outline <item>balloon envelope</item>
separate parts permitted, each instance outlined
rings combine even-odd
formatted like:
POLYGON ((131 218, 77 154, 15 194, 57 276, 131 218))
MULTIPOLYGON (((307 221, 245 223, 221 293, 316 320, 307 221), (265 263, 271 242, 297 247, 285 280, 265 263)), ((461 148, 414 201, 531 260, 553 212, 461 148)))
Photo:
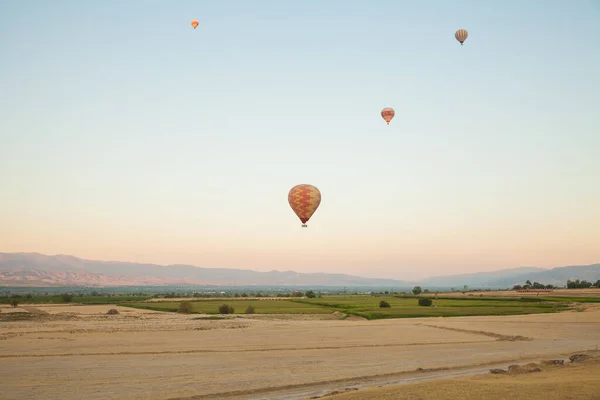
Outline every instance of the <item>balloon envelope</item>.
POLYGON ((191 25, 192 25, 195 30, 199 24, 200 23, 196 20, 192 20, 191 25))
POLYGON ((395 113, 394 109, 390 107, 387 107, 382 109, 381 114, 382 117, 386 122, 389 126, 390 121, 394 118, 395 114, 395 113))
POLYGON ((463 46, 464 41, 467 39, 468 35, 468 31, 464 29, 460 29, 455 32, 455 37, 463 46))
POLYGON ((319 206, 321 201, 321 193, 315 186, 308 184, 300 184, 293 187, 288 194, 288 201, 292 209, 301 221, 306 228, 306 223, 312 216, 319 206))

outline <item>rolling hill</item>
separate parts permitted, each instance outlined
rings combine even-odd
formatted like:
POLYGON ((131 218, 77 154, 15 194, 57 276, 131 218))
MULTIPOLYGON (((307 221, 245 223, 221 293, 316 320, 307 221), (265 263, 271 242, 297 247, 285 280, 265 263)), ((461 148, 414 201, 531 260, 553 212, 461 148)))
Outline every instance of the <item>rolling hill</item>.
POLYGON ((344 274, 322 273, 300 273, 293 271, 277 271, 261 272, 241 269, 205 268, 188 265, 161 265, 140 263, 88 260, 68 255, 45 255, 37 253, 0 253, 0 286, 86 286, 90 287, 129 286, 213 285, 222 286, 295 286, 368 287, 391 288, 405 290, 417 285, 427 288, 462 288, 465 284, 471 288, 486 288, 495 289, 510 288, 516 284, 522 284, 527 281, 564 286, 568 280, 583 279, 594 282, 600 279, 600 264, 581 266, 571 266, 548 269, 532 267, 524 267, 477 273, 433 277, 414 282, 391 279, 366 278, 344 274))
POLYGON ((51 256, 34 253, 0 253, 0 283, 5 286, 150 286, 173 285, 216 285, 229 286, 233 285, 290 286, 345 286, 410 288, 416 284, 399 280, 367 278, 342 274, 314 273, 300 273, 293 271, 278 271, 260 272, 249 270, 217 268, 205 268, 188 265, 172 265, 164 266, 153 264, 87 260, 67 255, 57 255, 51 256))

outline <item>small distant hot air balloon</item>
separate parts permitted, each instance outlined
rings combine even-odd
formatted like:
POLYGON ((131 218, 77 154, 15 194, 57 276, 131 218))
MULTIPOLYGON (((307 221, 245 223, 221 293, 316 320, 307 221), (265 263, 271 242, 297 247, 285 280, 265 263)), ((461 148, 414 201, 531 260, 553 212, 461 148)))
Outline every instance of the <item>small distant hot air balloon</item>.
POLYGON ((394 118, 395 114, 395 112, 393 108, 389 107, 386 107, 381 110, 381 115, 382 117, 386 122, 389 126, 390 121, 394 118))
POLYGON ((293 187, 288 194, 288 201, 292 209, 301 221, 303 223, 301 227, 307 227, 306 223, 312 216, 319 206, 321 201, 321 193, 315 186, 308 184, 300 184, 293 187))
POLYGON ((461 46, 462 46, 465 40, 467 39, 468 35, 468 31, 464 29, 460 29, 455 32, 455 38, 460 42, 461 46))
POLYGON ((199 23, 197 20, 193 20, 192 19, 191 24, 195 30, 198 27, 199 23))

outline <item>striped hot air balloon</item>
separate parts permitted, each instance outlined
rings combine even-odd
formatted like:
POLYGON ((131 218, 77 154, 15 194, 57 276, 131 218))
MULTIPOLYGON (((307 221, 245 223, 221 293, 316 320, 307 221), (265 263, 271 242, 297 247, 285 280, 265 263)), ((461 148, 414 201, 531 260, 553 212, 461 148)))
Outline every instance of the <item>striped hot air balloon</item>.
POLYGON ((381 110, 381 115, 382 117, 386 122, 389 126, 390 121, 394 118, 395 114, 395 112, 393 108, 389 107, 386 107, 381 110))
POLYGON ((195 30, 199 25, 199 22, 197 20, 193 20, 192 19, 191 24, 195 30))
POLYGON ((456 40, 460 42, 461 46, 462 46, 465 40, 467 39, 468 35, 468 31, 464 29, 460 29, 455 32, 455 36, 456 40))
POLYGON ((293 187, 288 194, 288 201, 291 207, 294 212, 302 222, 302 227, 307 227, 306 223, 312 216, 319 206, 321 201, 321 193, 315 186, 308 184, 300 184, 293 187))

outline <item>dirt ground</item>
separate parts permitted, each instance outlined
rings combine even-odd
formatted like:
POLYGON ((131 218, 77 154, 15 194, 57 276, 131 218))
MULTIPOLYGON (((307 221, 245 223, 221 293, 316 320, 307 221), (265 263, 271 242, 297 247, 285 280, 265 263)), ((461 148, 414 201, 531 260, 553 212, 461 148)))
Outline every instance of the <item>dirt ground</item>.
POLYGON ((499 399, 524 400, 564 400, 568 399, 587 400, 600 400, 600 355, 593 351, 590 359, 561 366, 550 366, 538 365, 529 370, 541 369, 535 372, 518 371, 514 373, 492 374, 479 375, 471 377, 441 380, 429 382, 409 384, 380 388, 360 390, 347 390, 342 394, 331 394, 323 397, 328 400, 390 400, 397 399, 414 400, 447 399, 477 400, 486 399, 494 400, 499 399))
MULTIPOLYGON (((511 364, 523 364, 554 358, 566 359, 573 353, 597 349, 600 344, 600 305, 589 305, 576 311, 553 314, 487 317, 428 318, 365 321, 310 318, 294 319, 289 316, 235 316, 222 320, 201 319, 200 315, 184 315, 112 306, 27 305, 27 309, 2 308, 0 315, 0 375, 2 379, 1 399, 196 399, 310 399, 350 387, 362 389, 345 395, 362 395, 370 388, 407 382, 451 378, 487 372, 491 368, 505 368, 511 364), (120 315, 105 315, 109 308, 119 309, 120 315)), ((502 379, 518 384, 520 377, 488 376, 481 381, 481 387, 502 379)), ((426 383, 433 388, 443 383, 426 383)), ((541 371, 536 378, 552 372, 541 371)))

